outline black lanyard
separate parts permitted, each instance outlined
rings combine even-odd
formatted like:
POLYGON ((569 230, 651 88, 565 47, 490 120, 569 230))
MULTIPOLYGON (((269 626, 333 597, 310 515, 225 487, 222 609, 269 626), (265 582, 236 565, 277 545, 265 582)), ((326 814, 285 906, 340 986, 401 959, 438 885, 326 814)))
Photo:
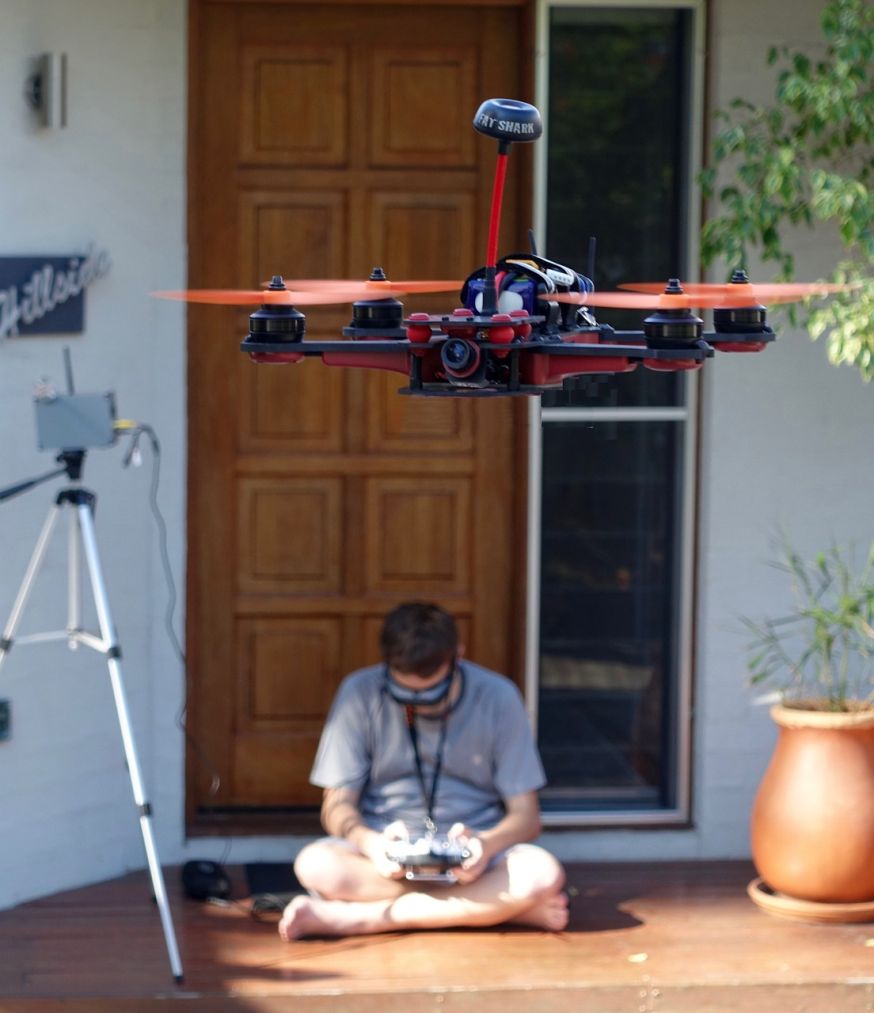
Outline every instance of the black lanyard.
POLYGON ((441 721, 441 725, 430 792, 427 789, 421 756, 418 743, 418 731, 416 726, 414 709, 412 705, 407 705, 405 709, 407 726, 413 750, 417 773, 426 809, 425 825, 426 831, 430 834, 436 833, 437 828, 434 818, 434 813, 438 786, 441 773, 447 730, 449 711, 444 712, 441 721))

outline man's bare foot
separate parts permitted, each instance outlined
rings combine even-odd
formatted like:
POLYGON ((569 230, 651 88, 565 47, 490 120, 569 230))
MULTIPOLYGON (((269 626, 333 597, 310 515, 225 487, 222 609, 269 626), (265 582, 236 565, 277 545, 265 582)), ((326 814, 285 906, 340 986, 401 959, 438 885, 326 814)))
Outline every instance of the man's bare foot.
POLYGON ((278 926, 279 935, 286 942, 309 935, 328 935, 332 934, 319 916, 316 907, 319 902, 309 896, 301 895, 292 899, 284 910, 278 926))
POLYGON ((278 926, 279 935, 285 942, 308 936, 327 936, 331 937, 366 934, 388 931, 399 927, 391 922, 387 916, 391 901, 355 902, 328 900, 302 895, 295 898, 286 906, 278 926))
MULTIPOLYGON (((349 936, 410 929, 444 928, 460 925, 485 925, 498 923, 478 917, 476 909, 466 910, 462 898, 443 901, 427 895, 409 893, 393 900, 354 902, 322 899, 304 895, 296 897, 286 906, 278 926, 279 935, 285 942, 309 936, 349 936)), ((563 931, 568 922, 568 898, 566 893, 557 893, 511 918, 513 923, 553 932, 563 931)))
POLYGON ((568 894, 561 892, 535 905, 511 919, 511 923, 557 932, 565 929, 569 920, 568 901, 568 894))

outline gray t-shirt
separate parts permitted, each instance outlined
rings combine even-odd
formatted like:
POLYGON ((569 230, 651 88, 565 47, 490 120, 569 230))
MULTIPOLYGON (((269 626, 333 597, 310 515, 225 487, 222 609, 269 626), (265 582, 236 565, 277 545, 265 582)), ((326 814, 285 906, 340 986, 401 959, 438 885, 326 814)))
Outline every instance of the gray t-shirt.
MULTIPOLYGON (((439 830, 445 833, 454 822, 462 822, 478 830, 488 829, 502 819, 505 799, 543 787, 546 782, 519 691, 509 679, 465 660, 461 665, 463 680, 462 693, 448 716, 442 766, 436 795, 435 820, 439 830)), ((360 791, 359 809, 366 824, 379 831, 398 818, 404 821, 413 837, 422 833, 426 811, 404 707, 391 699, 385 685, 385 667, 379 664, 351 673, 339 687, 322 734, 310 781, 323 788, 350 788, 360 791)), ((441 719, 416 716, 416 726, 425 784, 430 793, 441 729, 441 719)))

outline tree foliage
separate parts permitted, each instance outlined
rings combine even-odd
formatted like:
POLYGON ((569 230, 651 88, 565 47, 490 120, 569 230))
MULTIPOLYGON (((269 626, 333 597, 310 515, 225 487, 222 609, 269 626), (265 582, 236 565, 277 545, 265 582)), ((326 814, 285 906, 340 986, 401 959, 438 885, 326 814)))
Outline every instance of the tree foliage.
POLYGON ((781 278, 792 279, 796 265, 786 237, 790 228, 827 224, 836 229, 843 246, 843 257, 831 280, 854 285, 851 290, 831 298, 823 305, 809 305, 806 325, 813 339, 826 335, 830 361, 855 365, 867 382, 874 376, 874 113, 872 70, 874 66, 874 6, 867 0, 831 0, 820 15, 825 50, 821 60, 783 46, 770 48, 767 61, 777 72, 774 102, 760 107, 739 98, 716 114, 722 126, 714 139, 710 164, 699 177, 706 196, 717 199, 719 214, 705 222, 702 233, 702 260, 708 265, 722 258, 730 269, 747 266, 751 251, 776 264, 781 278))

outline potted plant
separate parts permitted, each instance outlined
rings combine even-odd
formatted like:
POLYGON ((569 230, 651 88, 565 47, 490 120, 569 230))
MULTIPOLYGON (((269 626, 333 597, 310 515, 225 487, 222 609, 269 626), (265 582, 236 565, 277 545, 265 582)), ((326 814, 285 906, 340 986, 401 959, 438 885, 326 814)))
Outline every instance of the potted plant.
POLYGON ((782 558, 774 564, 790 578, 794 604, 786 615, 761 621, 743 620, 750 634, 748 665, 752 683, 776 688, 780 700, 770 711, 780 731, 775 750, 755 800, 751 822, 752 857, 762 880, 751 884, 750 895, 762 906, 781 913, 824 920, 874 917, 874 543, 860 567, 855 567, 852 552, 835 546, 807 561, 784 541, 782 558))

